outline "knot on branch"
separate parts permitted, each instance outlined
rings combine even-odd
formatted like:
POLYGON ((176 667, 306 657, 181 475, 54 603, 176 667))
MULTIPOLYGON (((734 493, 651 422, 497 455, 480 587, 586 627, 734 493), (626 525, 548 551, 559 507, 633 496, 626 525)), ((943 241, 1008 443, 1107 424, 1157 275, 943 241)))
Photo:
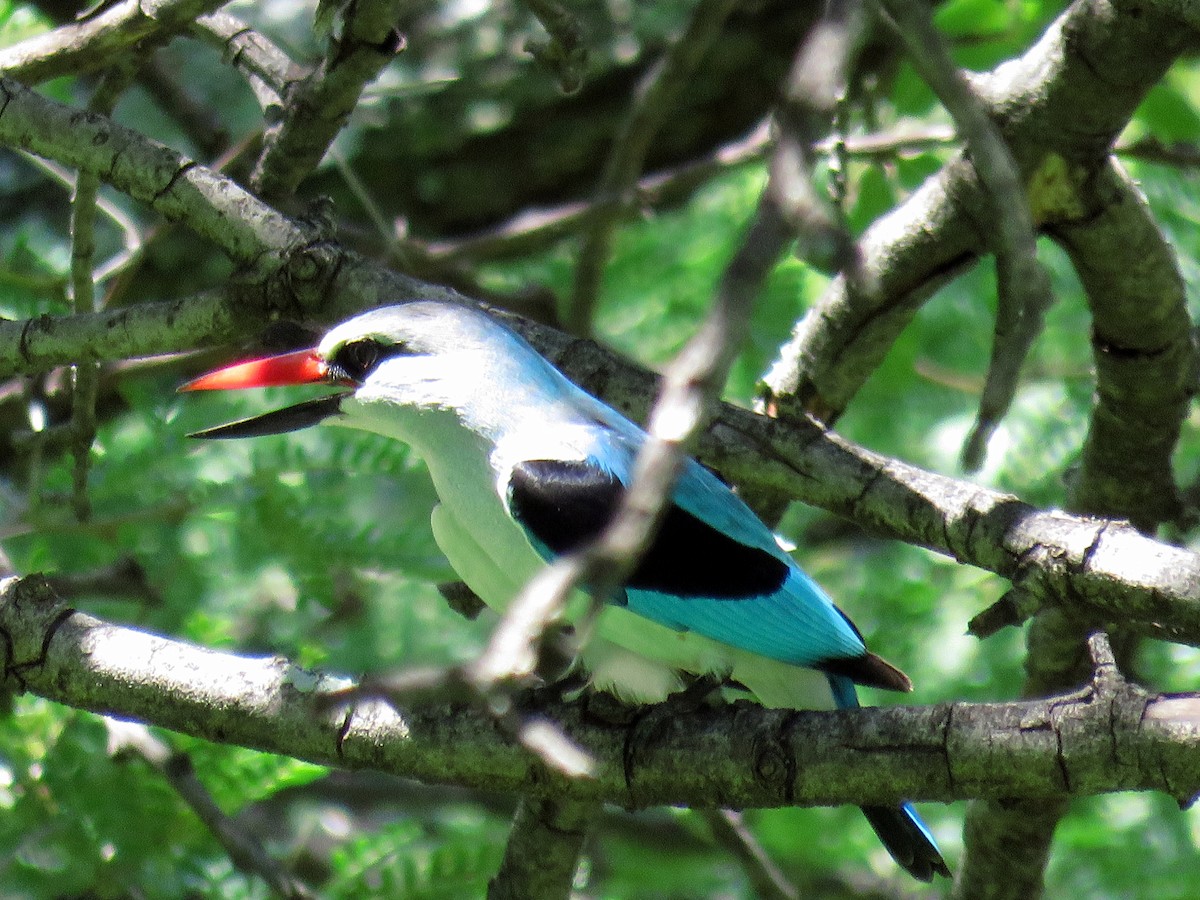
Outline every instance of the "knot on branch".
POLYGON ((995 603, 972 618, 968 624, 968 634, 985 639, 1008 625, 1018 625, 1037 614, 1045 607, 1056 605, 1059 597, 1078 596, 1079 590, 1072 584, 1078 576, 1086 571, 1098 546, 1108 530, 1125 524, 1104 520, 1094 520, 1095 528, 1079 529, 1065 517, 1050 514, 1038 518, 1039 540, 1022 549, 1018 556, 1016 570, 1011 577, 1013 587, 995 603))
POLYGON ((773 788, 779 785, 789 786, 793 780, 795 761, 785 746, 777 739, 772 739, 760 734, 755 744, 754 765, 754 776, 757 781, 773 788))
MULTIPOLYGON (((1075 693, 1054 699, 1049 711, 1049 721, 1058 736, 1058 763, 1066 791, 1073 792, 1076 785, 1084 783, 1098 771, 1125 773, 1133 784, 1140 769, 1136 750, 1131 743, 1150 697, 1143 689, 1127 680, 1118 668, 1108 637, 1104 632, 1096 632, 1088 638, 1088 649, 1093 669, 1091 682, 1075 693)), ((1118 774, 1118 784, 1125 777, 1118 774)))
POLYGON ((268 305, 272 310, 300 318, 319 313, 327 306, 331 286, 344 260, 344 253, 334 242, 318 239, 288 252, 284 264, 267 288, 268 305))
POLYGON ((3 654, 0 684, 13 678, 19 691, 25 690, 24 673, 44 664, 50 643, 58 627, 76 611, 61 600, 42 575, 31 575, 22 578, 12 577, 0 581, 0 650, 3 654))

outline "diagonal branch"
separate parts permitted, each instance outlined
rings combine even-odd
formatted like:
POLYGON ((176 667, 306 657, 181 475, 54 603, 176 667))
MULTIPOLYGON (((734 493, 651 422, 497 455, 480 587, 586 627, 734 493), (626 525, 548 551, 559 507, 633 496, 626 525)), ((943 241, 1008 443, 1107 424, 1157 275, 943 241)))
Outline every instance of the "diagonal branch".
POLYGON ((224 5, 229 0, 121 0, 82 20, 68 24, 0 50, 0 71, 7 77, 28 84, 36 84, 59 76, 100 69, 111 65, 113 59, 153 36, 186 29, 193 20, 224 5))
POLYGON ((108 734, 109 755, 135 754, 156 771, 177 793, 225 850, 234 866, 246 873, 260 878, 283 900, 311 900, 315 896, 278 861, 271 856, 258 838, 241 828, 234 819, 222 810, 216 800, 197 775, 189 755, 175 751, 163 740, 153 735, 147 727, 106 717, 105 724, 108 734))
POLYGON ((21 148, 83 171, 98 173, 101 178, 171 220, 185 220, 192 229, 224 250, 230 257, 260 277, 279 268, 292 250, 308 245, 319 237, 314 230, 282 215, 227 178, 177 152, 97 114, 81 112, 46 99, 9 78, 0 78, 0 143, 21 148))
POLYGON ((589 54, 582 22, 556 0, 524 0, 524 4, 537 19, 550 37, 549 42, 532 39, 527 40, 523 48, 558 79, 560 90, 565 94, 572 94, 578 91, 583 82, 589 54))
POLYGON ((604 270, 609 258, 613 232, 623 206, 623 198, 633 187, 642 169, 650 144, 669 110, 717 36, 736 0, 699 0, 686 29, 659 64, 653 68, 640 88, 614 142, 595 194, 598 210, 583 238, 577 261, 567 320, 569 330, 582 335, 590 334, 604 270))
POLYGON ((399 12, 408 0, 360 0, 345 6, 339 35, 330 38, 326 55, 318 69, 302 80, 290 82, 284 90, 282 115, 265 132, 263 149, 252 176, 252 183, 261 196, 272 199, 292 194, 303 179, 315 169, 357 105, 364 86, 378 75, 403 45, 396 27, 399 12))
MULTIPOLYGON (((1146 93, 1179 55, 1197 43, 1196 31, 1178 26, 1178 3, 1076 0, 1025 55, 971 81, 1007 140, 1025 182, 1034 186, 1031 198, 1037 224, 1071 221, 1079 215, 1074 195, 1106 158, 1113 143, 1146 93)), ((812 414, 832 424, 864 382, 873 373, 922 304, 941 286, 976 262, 987 249, 991 207, 970 161, 961 155, 928 180, 902 205, 876 222, 860 240, 864 288, 850 295, 844 278, 835 280, 815 307, 801 321, 766 378, 771 408, 788 415, 812 414)))
POLYGON ((849 279, 857 282, 858 268, 854 240, 845 227, 839 212, 815 190, 813 173, 814 153, 818 139, 827 133, 839 101, 844 95, 863 36, 864 15, 860 0, 833 0, 798 50, 786 82, 784 96, 774 115, 779 131, 768 165, 773 192, 787 212, 788 220, 798 238, 798 255, 820 267, 846 272, 849 279))
POLYGON ((290 84, 299 78, 299 68, 284 52, 265 37, 231 14, 221 11, 198 18, 191 30, 196 38, 217 48, 234 68, 243 73, 263 110, 280 105, 280 99, 290 84))

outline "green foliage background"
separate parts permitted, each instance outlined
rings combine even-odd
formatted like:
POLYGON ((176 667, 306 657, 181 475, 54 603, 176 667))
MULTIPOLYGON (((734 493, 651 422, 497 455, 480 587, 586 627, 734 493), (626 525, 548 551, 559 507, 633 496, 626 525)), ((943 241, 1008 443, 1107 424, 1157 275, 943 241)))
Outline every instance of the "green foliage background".
MULTIPOLYGON (((119 389, 129 410, 101 426, 92 478, 93 523, 77 525, 62 500, 71 490, 70 458, 53 455, 23 483, 0 482, 0 539, 20 571, 84 572, 130 554, 144 566, 162 602, 141 606, 97 596, 78 605, 103 616, 237 652, 282 654, 308 665, 354 674, 419 663, 460 662, 477 653, 490 621, 466 622, 449 610, 432 585, 453 576, 431 539, 427 514, 435 499, 420 462, 399 444, 333 429, 217 445, 191 443, 185 432, 281 404, 296 395, 276 389, 257 396, 177 396, 178 376, 153 367, 123 375, 119 389)), ((266 887, 238 873, 207 830, 147 765, 109 752, 102 720, 31 697, 15 697, 0 727, 0 896, 263 897, 266 887)), ((162 734, 173 748, 191 753, 198 775, 231 815, 277 811, 272 848, 285 857, 309 853, 315 835, 329 852, 305 863, 321 873, 326 896, 462 897, 480 895, 502 852, 509 801, 460 795, 382 804, 369 815, 312 799, 280 804, 326 776, 324 770, 288 759, 162 734)), ((909 672, 917 686, 912 703, 1013 698, 1021 687, 1022 634, 1011 629, 981 643, 964 635, 966 622, 1006 589, 1001 580, 915 548, 872 540, 813 509, 793 507, 783 526, 801 562, 855 618, 874 649, 909 672)), ((924 310, 839 423, 840 432, 872 449, 950 473, 974 411, 990 340, 996 282, 984 265, 943 290, 924 310)), ((761 166, 748 166, 723 176, 682 206, 623 226, 606 277, 598 328, 607 341, 646 364, 662 364, 685 341, 704 309, 764 183, 761 166)), ((1027 366, 1018 399, 994 442, 981 481, 1046 506, 1058 505, 1086 427, 1092 389, 1086 304, 1062 254, 1045 244, 1058 302, 1027 366)), ((1048 896, 1183 898, 1200 885, 1200 815, 1155 795, 1105 797, 1078 804, 1059 830, 1048 875, 1048 896)), ((608 817, 579 878, 587 895, 607 898, 746 897, 750 891, 739 868, 713 843, 702 821, 682 811, 608 817)), ((749 812, 757 836, 809 896, 843 896, 823 876, 833 869, 892 877, 896 870, 856 810, 790 810, 749 812)), ((64 310, 69 250, 62 221, 8 207, 0 226, 0 315, 11 319, 64 310)), ((1026 48, 1060 7, 1055 3, 952 0, 939 11, 939 24, 962 40, 960 61, 984 69, 1026 48)), ((751 342, 734 368, 727 396, 746 405, 789 328, 824 287, 826 278, 792 259, 779 267, 757 309, 751 342)), ((1185 277, 1195 279, 1200 198, 1194 172, 1128 161, 1176 248, 1185 277)), ((931 151, 903 155, 887 165, 852 164, 847 215, 856 232, 901 200, 949 154, 931 151)), ((1180 66, 1144 103, 1126 137, 1200 140, 1200 70, 1180 66)), ((574 245, 566 242, 534 257, 490 266, 479 276, 500 292, 538 284, 569 294, 574 245)), ((946 123, 922 82, 905 69, 874 111, 877 130, 946 123)), ((1200 678, 1200 653, 1156 643, 1145 648, 1142 673, 1157 689, 1193 690, 1200 678)), ((922 808, 952 866, 960 853, 963 807, 922 808)), ((0 191, 14 195, 47 177, 22 159, 0 155, 0 191)), ((45 27, 28 9, 0 2, 0 43, 45 27)), ((1193 481, 1200 463, 1195 421, 1186 426, 1177 465, 1181 483, 1193 481)), ((146 98, 132 95, 120 114, 153 129, 146 98)), ((251 121, 257 111, 243 91, 229 108, 231 121, 251 121)), ((191 274, 181 293, 222 276, 219 262, 191 274)), ((80 86, 60 81, 50 92, 79 103, 80 86)), ((372 123, 365 116, 344 137, 349 149, 372 123)), ((207 72, 202 52, 187 63, 207 72)))

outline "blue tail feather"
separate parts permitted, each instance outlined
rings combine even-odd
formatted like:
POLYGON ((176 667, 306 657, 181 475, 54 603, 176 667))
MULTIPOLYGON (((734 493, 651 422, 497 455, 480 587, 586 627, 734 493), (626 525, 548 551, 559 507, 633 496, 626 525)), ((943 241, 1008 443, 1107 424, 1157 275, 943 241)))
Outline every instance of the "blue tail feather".
POLYGON ((906 802, 897 807, 867 806, 860 807, 876 834, 894 860, 915 878, 924 882, 930 882, 936 873, 950 878, 950 872, 935 842, 927 828, 910 804, 906 802))
MULTIPOLYGON (((930 882, 937 873, 950 878, 950 872, 931 833, 910 804, 904 801, 899 807, 865 806, 861 809, 877 835, 894 860, 914 877, 924 882, 930 882)), ((832 676, 828 679, 836 706, 841 709, 859 708, 859 704, 853 682, 843 676, 832 676)))

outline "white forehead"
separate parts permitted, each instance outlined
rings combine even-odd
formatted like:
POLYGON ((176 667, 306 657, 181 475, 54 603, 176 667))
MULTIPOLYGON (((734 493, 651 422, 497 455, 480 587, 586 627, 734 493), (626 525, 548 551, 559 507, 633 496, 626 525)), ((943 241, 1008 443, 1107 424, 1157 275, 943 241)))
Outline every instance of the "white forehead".
POLYGON ((320 355, 327 357, 342 345, 358 339, 375 338, 387 343, 405 342, 419 351, 434 352, 440 350, 463 349, 496 340, 511 333, 483 313, 461 305, 432 301, 416 301, 411 303, 373 309, 336 326, 323 337, 318 349, 320 355))

